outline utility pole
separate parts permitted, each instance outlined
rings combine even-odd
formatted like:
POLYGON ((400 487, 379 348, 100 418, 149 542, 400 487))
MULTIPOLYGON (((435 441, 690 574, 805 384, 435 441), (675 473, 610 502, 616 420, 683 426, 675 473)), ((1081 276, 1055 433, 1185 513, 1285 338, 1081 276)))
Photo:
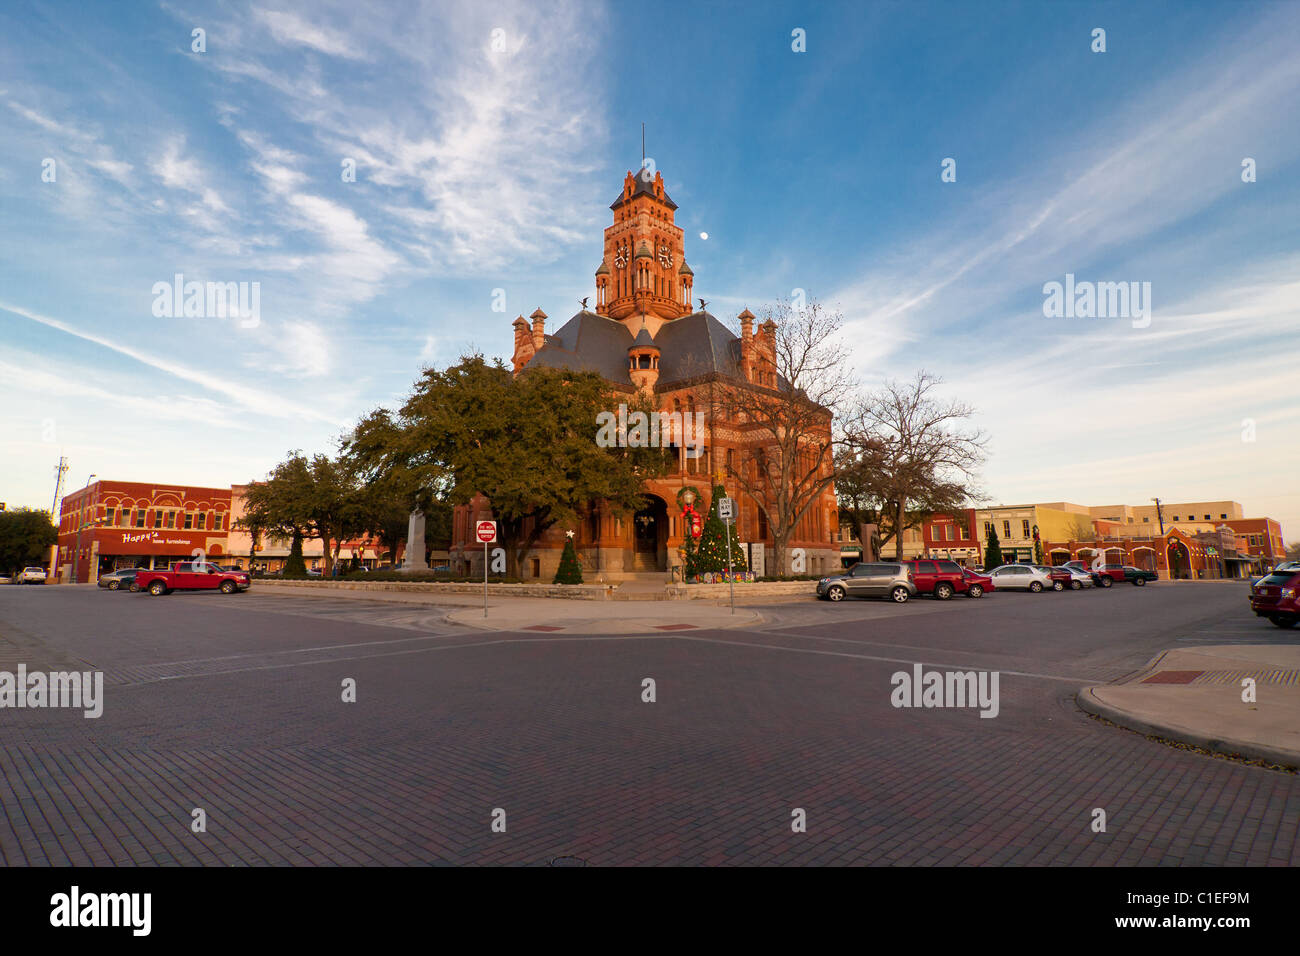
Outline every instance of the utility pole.
POLYGON ((56 486, 51 511, 51 515, 52 519, 57 519, 59 501, 65 475, 68 469, 68 459, 65 457, 61 457, 58 465, 55 470, 56 474, 56 486))

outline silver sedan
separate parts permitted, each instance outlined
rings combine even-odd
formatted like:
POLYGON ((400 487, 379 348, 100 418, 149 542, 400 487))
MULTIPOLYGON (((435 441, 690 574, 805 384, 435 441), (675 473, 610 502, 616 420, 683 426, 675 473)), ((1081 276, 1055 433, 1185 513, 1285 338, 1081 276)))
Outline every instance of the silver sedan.
POLYGON ((1035 593, 1052 589, 1053 583, 1049 573, 1043 569, 1025 564, 1008 564, 996 568, 986 574, 993 579, 996 590, 1027 590, 1035 593))

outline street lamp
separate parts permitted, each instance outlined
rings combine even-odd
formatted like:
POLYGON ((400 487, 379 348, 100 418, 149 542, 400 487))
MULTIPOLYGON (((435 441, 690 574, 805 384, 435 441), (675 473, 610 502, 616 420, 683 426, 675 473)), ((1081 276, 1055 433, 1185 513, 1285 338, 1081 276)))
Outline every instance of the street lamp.
MULTIPOLYGON (((83 508, 79 505, 77 515, 77 532, 74 550, 74 555, 72 572, 71 577, 71 583, 77 583, 81 531, 83 527, 82 512, 83 508)), ((96 474, 93 473, 88 476, 85 487, 88 491, 92 479, 97 478, 96 474)))

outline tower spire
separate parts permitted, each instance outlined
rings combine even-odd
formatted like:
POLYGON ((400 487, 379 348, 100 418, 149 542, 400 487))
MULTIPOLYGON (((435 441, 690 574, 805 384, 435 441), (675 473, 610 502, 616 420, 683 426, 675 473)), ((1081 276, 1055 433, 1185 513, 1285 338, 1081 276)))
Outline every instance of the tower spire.
POLYGON ((644 168, 646 155, 645 144, 645 124, 643 120, 642 125, 642 168, 644 168))

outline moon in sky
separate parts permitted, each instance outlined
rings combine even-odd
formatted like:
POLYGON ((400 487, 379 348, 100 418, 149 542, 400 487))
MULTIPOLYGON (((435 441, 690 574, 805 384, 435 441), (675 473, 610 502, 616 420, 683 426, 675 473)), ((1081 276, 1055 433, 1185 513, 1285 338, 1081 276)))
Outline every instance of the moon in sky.
POLYGON ((708 233, 706 232, 700 232, 699 236, 701 240, 707 240, 708 238, 708 233))

